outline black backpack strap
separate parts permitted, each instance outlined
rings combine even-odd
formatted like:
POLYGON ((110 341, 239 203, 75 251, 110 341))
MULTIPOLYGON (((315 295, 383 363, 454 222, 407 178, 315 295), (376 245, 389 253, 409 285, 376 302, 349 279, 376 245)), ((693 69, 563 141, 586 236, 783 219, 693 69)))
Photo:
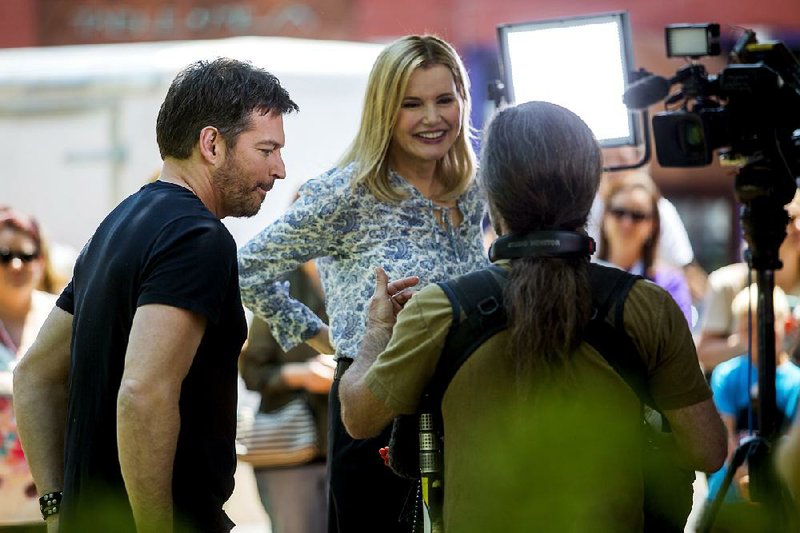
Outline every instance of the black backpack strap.
MULTIPOLYGON (((438 410, 442 399, 452 379, 463 364, 479 346, 489 338, 507 327, 507 315, 503 303, 503 289, 508 275, 503 269, 493 266, 449 281, 438 283, 450 300, 453 313, 453 320, 434 374, 423 396, 423 402, 438 410), (460 320, 463 312, 465 319, 460 320)), ((636 281, 643 278, 612 267, 590 264, 589 278, 595 312, 584 333, 584 340, 593 346, 636 394, 642 402, 657 411, 657 407, 647 384, 647 369, 636 347, 624 328, 624 302, 636 281), (614 314, 613 326, 605 319, 613 308, 614 314)))
POLYGON ((636 282, 643 277, 627 273, 621 269, 590 264, 589 279, 591 287, 595 312, 584 333, 584 340, 593 346, 598 352, 634 391, 642 402, 654 409, 658 410, 647 384, 647 369, 636 347, 624 328, 624 304, 628 294, 636 282), (613 306, 614 313, 613 326, 606 319, 613 306))
POLYGON ((503 288, 506 278, 506 272, 498 267, 493 266, 447 281, 438 283, 450 301, 453 313, 453 320, 433 376, 426 390, 425 400, 438 408, 446 390, 454 376, 463 364, 484 341, 507 327, 507 317, 503 302, 503 288), (461 320, 462 312, 466 317, 461 320))

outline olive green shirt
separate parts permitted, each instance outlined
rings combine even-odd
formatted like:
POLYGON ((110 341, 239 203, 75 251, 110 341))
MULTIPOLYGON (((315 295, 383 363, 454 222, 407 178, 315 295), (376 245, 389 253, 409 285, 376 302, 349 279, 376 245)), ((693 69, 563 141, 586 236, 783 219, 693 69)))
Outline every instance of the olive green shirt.
MULTIPOLYGON (((635 394, 594 348, 584 342, 572 354, 570 369, 555 386, 536 382, 535 377, 518 385, 506 330, 487 340, 465 363, 449 386, 442 403, 445 432, 445 525, 448 532, 507 531, 637 531, 642 527, 641 428, 641 405, 635 394), (526 400, 516 392, 527 388, 526 400)), ((667 292, 647 281, 635 283, 624 306, 624 326, 646 363, 651 394, 661 409, 674 409, 696 404, 712 396, 699 366, 691 334, 682 313, 667 292)), ((366 375, 366 383, 374 394, 396 413, 414 413, 425 385, 431 379, 451 323, 453 309, 441 288, 432 284, 416 294, 399 315, 391 340, 366 375)))

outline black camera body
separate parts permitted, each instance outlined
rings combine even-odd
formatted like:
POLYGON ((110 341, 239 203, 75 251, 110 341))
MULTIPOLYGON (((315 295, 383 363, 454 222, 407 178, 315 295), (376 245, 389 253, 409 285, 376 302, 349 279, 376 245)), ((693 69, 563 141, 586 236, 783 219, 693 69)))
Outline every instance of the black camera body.
POLYGON ((668 56, 678 55, 671 45, 693 60, 669 79, 650 75, 629 86, 624 98, 629 107, 642 109, 665 98, 673 85, 680 85, 680 91, 667 97, 666 108, 680 104, 679 108, 655 114, 652 123, 658 161, 664 167, 696 167, 711 164, 714 150, 725 148, 724 157, 737 161, 763 156, 776 157, 784 161, 773 161, 797 177, 800 173, 800 64, 784 44, 777 41, 758 43, 752 31, 747 31, 733 48, 729 64, 717 75, 709 75, 704 67, 694 61, 700 57, 719 53, 719 24, 677 25, 667 27, 668 56))

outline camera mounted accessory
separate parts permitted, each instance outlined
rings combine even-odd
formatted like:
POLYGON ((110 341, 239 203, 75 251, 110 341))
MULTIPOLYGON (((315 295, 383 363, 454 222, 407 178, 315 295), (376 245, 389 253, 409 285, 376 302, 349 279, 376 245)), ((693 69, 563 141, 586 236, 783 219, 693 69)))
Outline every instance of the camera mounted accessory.
POLYGON ((489 252, 489 257, 492 262, 501 259, 513 259, 525 257, 540 258, 578 258, 591 256, 596 250, 596 243, 592 238, 582 233, 572 231, 554 230, 546 230, 544 231, 535 231, 521 236, 512 234, 499 237, 491 246, 489 252))
POLYGON ((40 509, 42 516, 45 520, 49 517, 58 514, 60 510, 60 506, 63 496, 63 492, 59 491, 44 494, 39 500, 40 509))

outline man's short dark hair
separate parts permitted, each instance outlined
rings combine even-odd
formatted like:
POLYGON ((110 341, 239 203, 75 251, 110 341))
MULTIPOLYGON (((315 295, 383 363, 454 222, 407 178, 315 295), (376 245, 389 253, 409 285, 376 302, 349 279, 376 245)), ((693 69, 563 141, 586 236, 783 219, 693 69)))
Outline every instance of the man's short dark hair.
POLYGON ((162 159, 169 157, 184 159, 189 157, 203 128, 209 126, 216 127, 227 144, 233 147, 239 135, 250 127, 252 112, 285 114, 299 109, 276 77, 268 72, 249 63, 227 58, 219 58, 213 61, 198 61, 188 66, 174 78, 160 109, 156 126, 157 141, 162 159))

